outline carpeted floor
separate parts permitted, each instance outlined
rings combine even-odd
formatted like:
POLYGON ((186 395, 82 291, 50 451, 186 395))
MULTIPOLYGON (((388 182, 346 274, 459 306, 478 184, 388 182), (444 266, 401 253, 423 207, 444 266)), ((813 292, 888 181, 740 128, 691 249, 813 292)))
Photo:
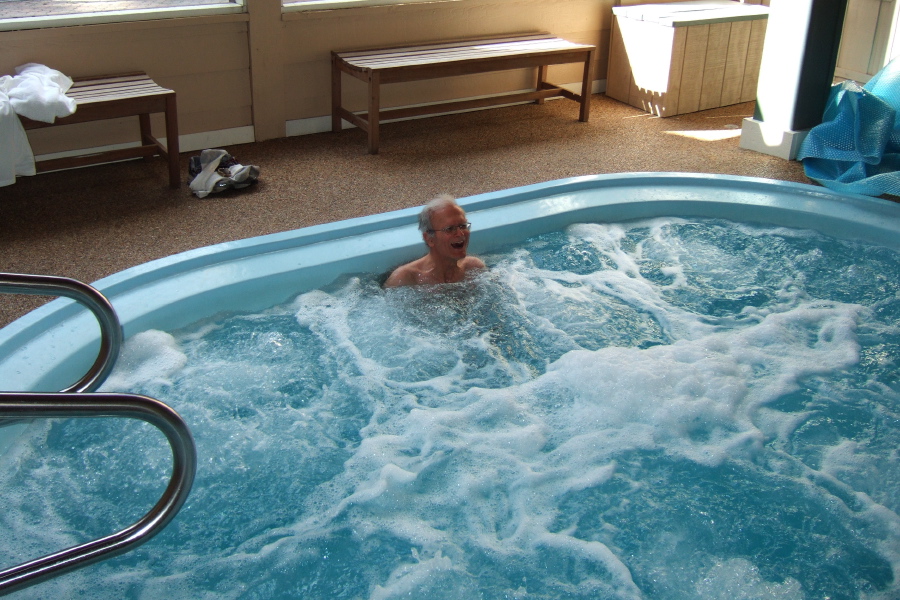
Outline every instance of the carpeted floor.
MULTIPOLYGON (((197 199, 185 185, 175 191, 168 187, 164 160, 134 161, 20 178, 16 185, 0 188, 0 271, 67 276, 89 283, 135 265, 197 247, 419 205, 440 192, 460 197, 573 176, 620 172, 694 172, 730 174, 808 183, 801 164, 738 148, 741 119, 753 115, 753 102, 665 119, 653 117, 601 94, 593 96, 590 123, 577 122, 578 104, 562 100, 382 125, 380 155, 367 155, 364 134, 357 129, 288 138, 225 148, 242 163, 261 167, 260 183, 250 188, 197 199), (697 131, 715 139, 698 139, 697 131)), ((0 295, 0 327, 48 300, 40 296, 0 295)), ((182 153, 185 182, 189 157, 196 153, 182 153)))

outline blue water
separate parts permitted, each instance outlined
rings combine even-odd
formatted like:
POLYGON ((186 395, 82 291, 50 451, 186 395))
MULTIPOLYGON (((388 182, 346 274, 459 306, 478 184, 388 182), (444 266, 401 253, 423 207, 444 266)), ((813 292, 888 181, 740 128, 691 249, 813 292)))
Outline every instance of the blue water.
MULTIPOLYGON (((900 566, 900 388, 897 359, 900 342, 900 262, 896 251, 826 238, 813 232, 703 220, 659 219, 625 224, 581 224, 484 257, 491 270, 461 285, 382 291, 377 276, 352 277, 259 314, 227 315, 174 332, 147 331, 132 338, 105 389, 148 394, 167 402, 187 419, 199 447, 196 487, 178 517, 164 532, 133 553, 18 593, 16 598, 334 598, 849 599, 896 599, 900 592, 895 572, 900 566)), ((33 424, 15 451, 0 458, 0 484, 4 491, 2 566, 109 533, 134 521, 156 501, 168 478, 170 455, 162 436, 138 422, 73 420, 33 424)))

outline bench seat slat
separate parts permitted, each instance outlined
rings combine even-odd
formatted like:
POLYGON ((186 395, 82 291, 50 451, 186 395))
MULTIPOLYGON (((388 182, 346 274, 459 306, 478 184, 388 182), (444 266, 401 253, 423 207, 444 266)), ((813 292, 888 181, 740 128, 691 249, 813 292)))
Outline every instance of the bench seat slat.
POLYGON ((552 36, 545 34, 531 34, 529 35, 522 35, 499 38, 477 38, 465 40, 458 40, 438 43, 434 43, 412 46, 377 48, 351 51, 343 51, 336 53, 343 57, 351 57, 355 55, 361 55, 400 51, 418 51, 424 49, 437 49, 444 48, 465 47, 480 44, 503 43, 513 41, 525 41, 531 39, 547 39, 552 36))
POLYGON ((347 61, 351 65, 359 68, 372 69, 382 69, 413 66, 424 64, 447 63, 457 61, 465 61, 484 60, 517 56, 534 56, 538 54, 548 56, 558 53, 570 52, 573 48, 560 48, 553 51, 537 53, 532 50, 527 50, 503 52, 485 52, 473 51, 465 53, 459 52, 439 54, 428 54, 382 57, 377 57, 347 61))
POLYGON ((174 93, 170 90, 149 88, 145 90, 136 89, 126 90, 95 90, 86 93, 66 94, 75 100, 77 104, 81 104, 102 102, 117 100, 125 100, 150 96, 162 96, 174 93))
POLYGON ((397 51, 362 54, 357 53, 349 57, 342 53, 337 54, 339 58, 349 65, 361 68, 375 69, 412 66, 420 64, 484 59, 519 55, 560 53, 575 50, 593 48, 588 45, 569 42, 556 38, 544 40, 540 43, 530 42, 507 42, 499 44, 487 44, 471 46, 397 51))
POLYGON ((77 103, 98 102, 121 98, 133 98, 151 95, 158 95, 173 94, 173 91, 162 87, 149 80, 136 82, 135 81, 117 82, 110 84, 104 84, 100 82, 91 82, 87 85, 75 85, 67 92, 67 96, 73 98, 77 103))
POLYGON ((585 47, 585 44, 579 44, 556 38, 546 38, 538 40, 521 40, 507 41, 500 43, 484 43, 465 45, 393 49, 369 52, 338 53, 343 59, 353 62, 359 59, 411 55, 430 55, 479 52, 490 54, 502 54, 519 51, 536 52, 575 47, 585 47))
POLYGON ((74 85, 70 88, 69 93, 79 94, 82 93, 88 93, 96 91, 118 91, 127 92, 130 90, 162 90, 167 92, 171 92, 171 90, 166 89, 151 81, 129 81, 125 82, 117 82, 113 84, 102 84, 98 83, 89 85, 74 85))

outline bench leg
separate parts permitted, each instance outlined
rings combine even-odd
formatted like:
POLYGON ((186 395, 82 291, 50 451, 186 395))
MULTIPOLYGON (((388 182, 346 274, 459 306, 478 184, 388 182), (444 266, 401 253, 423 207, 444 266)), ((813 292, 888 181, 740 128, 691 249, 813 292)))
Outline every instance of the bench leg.
POLYGON ((594 50, 589 51, 585 60, 583 76, 583 81, 581 93, 581 107, 579 120, 586 123, 589 119, 590 107, 590 100, 592 84, 592 69, 594 50))
POLYGON ((146 145, 153 144, 150 117, 149 113, 143 113, 138 115, 139 121, 141 145, 146 145))
POLYGON ((179 139, 178 134, 177 112, 176 97, 174 93, 166 97, 166 106, 165 115, 168 165, 169 175, 170 187, 175 188, 179 188, 181 183, 180 166, 179 139))
POLYGON ((379 122, 380 100, 380 76, 378 72, 372 72, 369 76, 368 87, 369 85, 368 112, 367 118, 369 130, 368 131, 368 150, 370 154, 377 154, 379 147, 379 122))
MULTIPOLYGON (((540 65, 537 69, 537 79, 536 83, 535 90, 541 90, 543 86, 546 81, 547 71, 547 65, 540 65)), ((540 98, 535 100, 535 104, 541 105, 544 104, 544 98, 540 98)))
POLYGON ((332 132, 340 132, 342 128, 341 118, 339 114, 342 100, 342 93, 341 80, 342 74, 338 66, 338 58, 332 55, 331 84, 331 110, 332 132))

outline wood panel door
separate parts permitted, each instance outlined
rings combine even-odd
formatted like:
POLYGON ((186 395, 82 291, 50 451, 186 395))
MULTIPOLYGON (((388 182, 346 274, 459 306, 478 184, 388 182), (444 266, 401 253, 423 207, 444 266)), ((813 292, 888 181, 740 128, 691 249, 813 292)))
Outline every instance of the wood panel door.
POLYGON ((860 83, 866 82, 892 59, 900 54, 900 40, 897 33, 900 0, 849 0, 845 17, 835 76, 854 80, 860 83))

